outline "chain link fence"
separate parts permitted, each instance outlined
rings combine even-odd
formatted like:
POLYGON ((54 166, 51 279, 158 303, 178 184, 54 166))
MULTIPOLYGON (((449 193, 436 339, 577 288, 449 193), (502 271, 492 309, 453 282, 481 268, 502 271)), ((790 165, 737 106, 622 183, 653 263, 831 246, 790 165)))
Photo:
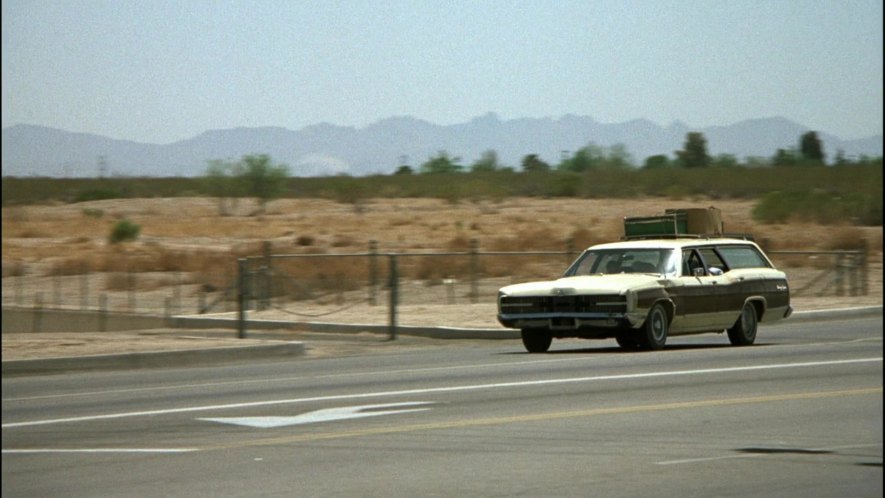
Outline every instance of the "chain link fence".
MULTIPOLYGON (((494 302, 500 287, 513 283, 558 277, 579 254, 570 243, 561 251, 482 251, 474 239, 466 251, 390 253, 379 251, 377 243, 371 242, 367 252, 347 254, 272 254, 267 243, 263 255, 231 260, 230 265, 219 269, 210 284, 185 271, 163 272, 90 272, 88 266, 71 275, 34 275, 25 270, 2 276, 2 306, 39 309, 87 310, 105 313, 137 313, 169 316, 214 313, 273 311, 291 321, 336 321, 336 315, 357 309, 386 307, 388 321, 395 335, 398 306, 474 304, 494 302)), ((788 276, 793 296, 861 296, 869 293, 869 259, 867 250, 845 251, 771 251, 767 253, 788 276)))

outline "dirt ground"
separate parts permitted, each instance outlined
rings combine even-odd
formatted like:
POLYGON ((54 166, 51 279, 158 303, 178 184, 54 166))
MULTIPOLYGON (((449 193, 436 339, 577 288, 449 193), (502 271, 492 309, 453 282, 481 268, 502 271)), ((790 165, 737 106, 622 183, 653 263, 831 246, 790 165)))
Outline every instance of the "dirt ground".
MULTIPOLYGON (((870 295, 858 297, 803 297, 793 299, 796 310, 882 304, 882 227, 827 226, 801 222, 778 225, 756 225, 751 218, 754 201, 741 199, 514 199, 463 201, 455 204, 438 199, 380 199, 351 204, 315 199, 278 200, 270 203, 266 213, 257 215, 251 202, 242 200, 230 216, 219 216, 215 200, 202 198, 100 200, 86 203, 3 207, 2 212, 3 303, 8 304, 18 290, 52 292, 52 275, 71 275, 78 290, 76 271, 85 264, 103 266, 110 273, 116 261, 145 262, 178 268, 190 280, 212 265, 258 250, 263 242, 270 242, 275 251, 315 254, 364 252, 373 239, 381 252, 460 250, 464 240, 476 239, 484 250, 561 250, 569 238, 579 247, 620 238, 624 216, 651 216, 669 208, 714 206, 722 210, 726 231, 748 232, 778 250, 825 250, 850 248, 862 239, 871 252, 870 295), (111 227, 123 218, 141 225, 141 235, 136 242, 113 245, 106 241, 111 227), (174 259, 181 249, 189 255, 186 262, 174 259)), ((159 330, 133 332, 2 334, 2 360, 235 346, 278 340, 298 340, 306 342, 308 358, 334 354, 359 354, 442 344, 437 340, 402 336, 394 342, 379 334, 311 334, 291 332, 264 335, 263 339, 236 339, 234 330, 159 330)), ((439 325, 442 315, 446 326, 496 328, 494 305, 404 305, 398 320, 401 325, 439 325)), ((386 306, 363 307, 336 314, 333 322, 387 324, 386 306)), ((168 278, 138 292, 168 296, 168 278)), ((253 318, 290 319, 294 317, 272 311, 249 315, 253 318)), ((300 311, 321 315, 328 307, 306 304, 300 311)), ((101 279, 106 291, 113 291, 111 279, 101 279)), ((801 269, 786 268, 799 274, 801 269)))

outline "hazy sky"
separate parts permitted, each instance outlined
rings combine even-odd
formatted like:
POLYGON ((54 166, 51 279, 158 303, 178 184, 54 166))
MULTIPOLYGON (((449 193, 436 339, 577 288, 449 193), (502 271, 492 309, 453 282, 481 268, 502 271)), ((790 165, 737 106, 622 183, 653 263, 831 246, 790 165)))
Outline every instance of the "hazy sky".
POLYGON ((322 122, 360 128, 386 117, 408 115, 442 125, 461 123, 491 111, 504 119, 587 115, 607 124, 645 117, 663 126, 678 120, 694 127, 731 124, 749 118, 780 116, 847 140, 883 133, 883 0, 595 0, 507 1, 415 0, 281 1, 139 0, 2 0, 2 128, 27 123, 150 143, 167 143, 190 138, 206 130, 240 127, 279 126, 294 130, 322 122))

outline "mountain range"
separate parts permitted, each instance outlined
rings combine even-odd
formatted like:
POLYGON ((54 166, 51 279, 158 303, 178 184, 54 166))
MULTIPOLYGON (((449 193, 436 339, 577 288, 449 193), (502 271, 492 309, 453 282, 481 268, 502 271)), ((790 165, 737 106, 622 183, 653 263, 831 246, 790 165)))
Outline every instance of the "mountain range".
MULTIPOLYGON (((588 116, 566 115, 559 118, 523 118, 504 120, 492 112, 464 123, 444 126, 408 116, 386 118, 363 128, 341 126, 325 123, 308 126, 296 131, 280 127, 237 128, 207 131, 192 138, 168 144, 142 143, 33 125, 19 124, 2 130, 2 176, 92 177, 104 175, 162 177, 203 175, 210 160, 235 161, 248 154, 268 154, 275 164, 288 164, 292 176, 302 176, 390 174, 403 164, 417 170, 422 163, 444 151, 467 166, 478 160, 485 151, 494 150, 500 164, 518 169, 524 156, 534 154, 552 165, 558 164, 562 156, 591 144, 606 148, 622 143, 638 167, 649 156, 661 154, 673 157, 676 150, 682 149, 687 132, 702 132, 707 141, 709 155, 730 154, 741 160, 751 157, 771 158, 778 149, 798 149, 800 136, 810 128, 781 117, 751 119, 729 125, 694 128, 678 121, 663 127, 643 118, 621 123, 601 123, 588 116)), ((844 140, 820 130, 816 130, 829 161, 840 151, 846 158, 881 157, 883 153, 883 135, 853 140, 844 140)))

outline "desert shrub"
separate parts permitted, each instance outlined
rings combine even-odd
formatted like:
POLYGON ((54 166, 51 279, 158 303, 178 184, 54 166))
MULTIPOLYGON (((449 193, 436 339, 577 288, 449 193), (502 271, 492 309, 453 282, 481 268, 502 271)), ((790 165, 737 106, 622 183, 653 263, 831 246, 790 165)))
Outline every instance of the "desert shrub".
POLYGON ((357 241, 353 237, 346 235, 336 235, 333 239, 331 243, 331 247, 338 248, 349 247, 357 245, 357 241))
POLYGON ((140 225, 134 223, 126 219, 122 219, 113 226, 109 238, 110 243, 112 244, 121 242, 134 240, 138 238, 141 229, 140 225))
POLYGON ((307 235, 300 235, 295 240, 295 244, 303 247, 312 246, 315 242, 314 237, 307 235))
POLYGON ((82 214, 87 217, 96 218, 101 218, 104 214, 104 210, 100 209, 92 208, 85 208, 82 210, 82 214))
POLYGON ((124 195, 119 191, 109 188, 88 188, 77 193, 74 200, 75 203, 99 200, 116 199, 124 197, 124 195))
POLYGON ((534 228, 526 229, 521 230, 512 236, 506 237, 499 237, 492 239, 489 243, 489 249, 495 251, 525 251, 548 250, 566 250, 566 242, 557 237, 555 233, 550 229, 544 226, 534 228))
POLYGON ((68 257, 56 261, 51 264, 46 274, 50 276, 66 276, 86 274, 90 273, 93 269, 90 264, 88 258, 80 257, 68 257))
POLYGON ((820 191, 776 191, 765 194, 752 209, 752 219, 762 223, 785 223, 791 221, 806 221, 824 224, 836 224, 851 223, 867 225, 882 224, 882 201, 881 194, 853 193, 838 195, 820 191))
POLYGON ((823 247, 828 250, 854 250, 863 249, 865 245, 864 235, 862 231, 855 227, 842 227, 831 232, 823 247))
POLYGON ((112 291, 120 291, 129 290, 131 286, 133 289, 136 281, 135 274, 123 272, 116 272, 110 273, 105 277, 105 290, 112 291))
POLYGON ((26 273, 26 267, 24 263, 20 261, 10 261, 12 262, 3 261, 2 266, 2 277, 13 277, 24 276, 26 273))

